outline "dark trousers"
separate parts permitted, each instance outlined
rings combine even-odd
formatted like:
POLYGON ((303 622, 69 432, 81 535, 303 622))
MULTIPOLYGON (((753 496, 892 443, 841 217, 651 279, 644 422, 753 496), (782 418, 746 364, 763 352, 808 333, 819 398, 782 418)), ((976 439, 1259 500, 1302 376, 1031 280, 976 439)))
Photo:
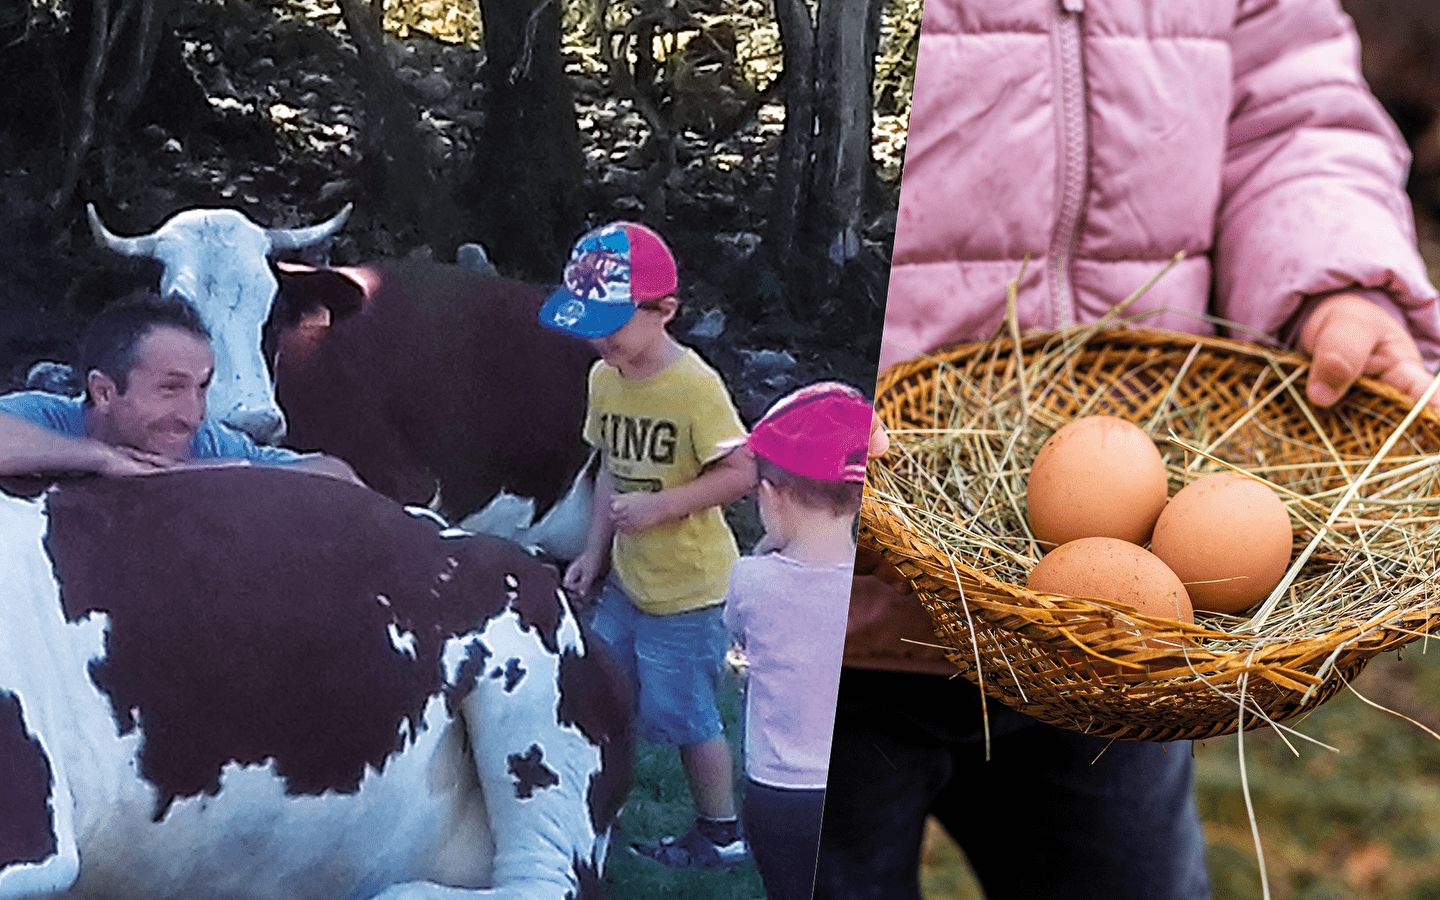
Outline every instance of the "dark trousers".
POLYGON ((1189 743, 1114 742, 1050 727, 990 701, 991 759, 986 762, 978 689, 960 678, 846 669, 842 672, 815 890, 817 900, 920 900, 918 869, 925 818, 933 813, 965 852, 989 900, 1084 900, 1199 900, 1210 897, 1204 836, 1193 799, 1193 763, 1189 743))
POLYGON ((771 787, 746 779, 742 816, 747 843, 761 877, 768 900, 811 900, 821 818, 826 794, 825 790, 791 790, 771 787))

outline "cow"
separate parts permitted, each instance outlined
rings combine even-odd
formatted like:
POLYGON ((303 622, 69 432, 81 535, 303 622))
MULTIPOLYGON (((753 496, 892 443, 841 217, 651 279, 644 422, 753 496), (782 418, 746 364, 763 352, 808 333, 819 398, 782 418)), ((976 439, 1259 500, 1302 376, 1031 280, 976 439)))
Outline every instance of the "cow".
POLYGON ((198 309, 214 340, 215 372, 209 394, 210 415, 266 444, 284 436, 285 420, 275 401, 269 374, 261 352, 262 331, 278 284, 265 262, 272 253, 305 249, 331 238, 347 220, 353 206, 348 205, 330 219, 315 226, 295 229, 266 229, 234 209, 191 209, 178 212, 151 234, 126 238, 106 229, 93 204, 86 206, 92 231, 100 243, 125 256, 151 258, 161 262, 160 294, 182 296, 198 309))
MULTIPOLYGON (((336 269, 276 265, 278 290, 264 346, 275 376, 275 394, 291 425, 286 443, 300 450, 323 450, 346 460, 374 488, 407 504, 430 504, 453 520, 467 516, 502 494, 533 499, 535 514, 543 514, 564 497, 572 498, 558 514, 582 533, 588 517, 587 490, 573 488, 591 453, 582 440, 587 374, 597 355, 588 344, 541 327, 537 314, 547 295, 540 288, 430 261, 399 261, 336 269)), ((577 540, 546 547, 562 559, 574 556, 577 540)))
POLYGON ((0 495, 0 758, 0 898, 58 897, 233 898, 239 900, 326 898, 554 900, 598 897, 610 829, 629 787, 632 713, 617 668, 591 645, 550 568, 511 541, 444 530, 366 488, 278 468, 236 466, 182 470, 141 478, 76 480, 56 486, 35 500, 0 495))
MULTIPOLYGON (((303 450, 321 450, 347 460, 367 483, 401 503, 429 505, 453 521, 469 516, 467 525, 542 546, 554 556, 567 559, 579 551, 588 517, 589 483, 583 472, 591 455, 581 438, 588 371, 597 355, 591 346, 542 327, 537 320, 544 290, 461 266, 425 261, 405 261, 332 268, 272 264, 273 234, 235 210, 187 210, 172 217, 153 234, 123 239, 108 231, 91 207, 91 223, 98 240, 120 253, 155 256, 164 266, 161 291, 181 293, 198 308, 212 331, 218 361, 210 402, 224 421, 245 428, 246 418, 227 411, 269 405, 284 412, 287 445, 303 450), (225 361, 244 357, 256 365, 228 367, 225 361)), ((312 240, 334 232, 349 207, 327 223, 295 231, 312 240)), ((280 432, 273 430, 253 436, 276 441, 280 432)))

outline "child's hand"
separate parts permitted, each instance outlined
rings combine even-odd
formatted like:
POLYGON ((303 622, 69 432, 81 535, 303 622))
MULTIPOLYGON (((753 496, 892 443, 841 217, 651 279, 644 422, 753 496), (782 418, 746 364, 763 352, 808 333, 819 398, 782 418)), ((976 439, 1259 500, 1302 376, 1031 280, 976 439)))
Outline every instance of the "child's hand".
POLYGON ((890 441, 882 423, 877 414, 872 412, 872 420, 868 448, 868 456, 873 457, 884 455, 888 450, 890 441))
POLYGON ((616 494, 611 501, 611 518, 616 530, 623 532, 644 531, 674 517, 662 492, 632 492, 625 494, 616 494))
POLYGON ((574 597, 583 597, 588 595, 601 570, 604 561, 599 555, 586 552, 577 557, 567 568, 562 580, 562 587, 574 597))
POLYGON ((728 669, 736 676, 743 678, 748 675, 748 660, 745 654, 744 648, 737 643, 732 642, 725 655, 725 663, 728 669))
MULTIPOLYGON (((1311 355, 1313 361, 1306 388, 1307 398, 1318 406, 1327 407, 1336 402, 1361 374, 1374 376, 1417 401, 1433 379, 1424 367, 1415 341, 1402 325, 1378 305, 1360 295, 1343 293, 1324 298, 1310 315, 1301 330, 1300 343, 1311 355)), ((1440 393, 1431 398, 1430 404, 1440 410, 1440 393)))

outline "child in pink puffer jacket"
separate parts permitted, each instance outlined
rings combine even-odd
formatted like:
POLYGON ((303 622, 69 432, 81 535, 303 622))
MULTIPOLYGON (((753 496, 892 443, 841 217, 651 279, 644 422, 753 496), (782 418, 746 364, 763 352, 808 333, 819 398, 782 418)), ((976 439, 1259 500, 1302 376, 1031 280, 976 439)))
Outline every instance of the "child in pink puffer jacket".
MULTIPOLYGON (((989 336, 1005 315, 1005 285, 1025 268, 1017 308, 1022 328, 1051 327, 1096 319, 1184 251, 1187 256, 1139 299, 1131 311, 1153 311, 1144 324, 1213 334, 1212 316, 1239 324, 1234 337, 1298 345, 1316 357, 1307 392, 1321 406, 1334 402, 1363 371, 1418 397, 1440 359, 1440 315, 1415 246, 1411 213, 1403 188, 1408 155, 1399 135, 1359 77, 1356 35, 1334 0, 930 0, 925 9, 881 361, 885 366, 950 343, 989 336)), ((1209 896, 1204 836, 1193 804, 1190 744, 1110 742, 1052 728, 990 703, 991 762, 985 762, 978 692, 940 654, 902 639, 934 644, 933 628, 919 603, 872 577, 855 578, 828 786, 815 898, 918 898, 918 858, 925 817, 933 813, 964 849, 989 898, 1197 898, 1209 896)))

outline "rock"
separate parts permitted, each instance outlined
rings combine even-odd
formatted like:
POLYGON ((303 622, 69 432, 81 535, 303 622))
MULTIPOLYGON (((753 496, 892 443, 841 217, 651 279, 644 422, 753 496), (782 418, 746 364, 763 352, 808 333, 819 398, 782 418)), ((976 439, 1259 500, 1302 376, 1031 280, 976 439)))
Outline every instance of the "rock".
POLYGON ((327 182, 320 188, 317 197, 320 201, 331 202, 347 197, 352 193, 354 186, 349 180, 336 180, 327 182))
POLYGON ((427 151, 437 160, 442 161, 447 158, 453 149, 453 141, 442 133, 436 132, 429 135, 425 140, 427 151))
POLYGON ((717 340, 725 330, 726 318, 723 311, 717 308, 713 308, 706 311, 695 325, 689 331, 689 337, 704 340, 717 340))
POLYGON ((772 389, 780 387, 796 378, 797 360, 787 351, 778 351, 766 349, 756 350, 741 349, 740 353, 743 360, 741 379, 748 383, 759 384, 772 389))
POLYGON ((41 361, 34 364, 27 372, 25 385, 27 390, 36 390, 68 396, 78 396, 84 388, 72 367, 66 364, 52 361, 41 361))
POLYGON ((728 253, 738 261, 750 258, 760 246, 762 242, 761 235, 749 232, 737 232, 739 233, 717 235, 716 240, 724 245, 728 253))
POLYGON ((498 277, 498 271, 490 260, 484 246, 478 243, 464 243, 457 248, 457 264, 472 271, 489 276, 498 277))
POLYGON ((438 72, 433 72, 412 82, 411 87, 420 98, 431 103, 438 103, 449 97, 453 90, 453 85, 447 77, 438 72))

